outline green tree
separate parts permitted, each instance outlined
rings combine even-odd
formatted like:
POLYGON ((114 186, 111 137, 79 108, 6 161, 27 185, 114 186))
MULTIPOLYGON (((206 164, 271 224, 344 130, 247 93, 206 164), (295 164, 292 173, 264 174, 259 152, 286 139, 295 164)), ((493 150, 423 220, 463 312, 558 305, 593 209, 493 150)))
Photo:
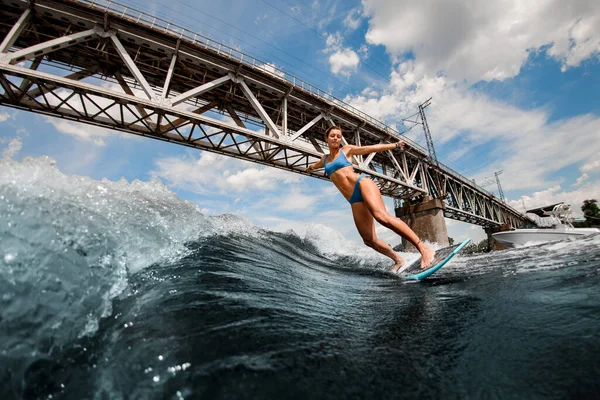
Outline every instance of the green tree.
POLYGON ((450 237, 448 237, 449 246, 455 245, 454 244, 454 239, 450 237))
POLYGON ((480 253, 487 252, 488 250, 488 240, 486 239, 484 239, 478 243, 477 248, 477 252, 480 253))
POLYGON ((476 244, 473 242, 469 243, 467 246, 466 245, 463 251, 464 254, 471 254, 488 252, 489 251, 488 247, 488 243, 487 239, 483 239, 483 240, 476 244))
POLYGON ((589 200, 584 200, 583 204, 581 208, 588 223, 592 224, 596 224, 600 223, 600 209, 598 203, 596 199, 591 199, 589 200))

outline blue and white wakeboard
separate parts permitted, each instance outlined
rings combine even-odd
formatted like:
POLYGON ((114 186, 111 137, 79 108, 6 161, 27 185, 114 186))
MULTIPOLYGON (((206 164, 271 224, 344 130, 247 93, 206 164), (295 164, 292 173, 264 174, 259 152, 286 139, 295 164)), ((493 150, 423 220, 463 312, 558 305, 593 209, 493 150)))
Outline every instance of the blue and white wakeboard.
POLYGON ((421 257, 420 257, 404 270, 399 276, 404 279, 411 280, 422 280, 433 274, 445 265, 468 244, 472 240, 469 238, 459 244, 447 247, 437 250, 433 261, 430 267, 426 269, 420 269, 421 263, 421 257))

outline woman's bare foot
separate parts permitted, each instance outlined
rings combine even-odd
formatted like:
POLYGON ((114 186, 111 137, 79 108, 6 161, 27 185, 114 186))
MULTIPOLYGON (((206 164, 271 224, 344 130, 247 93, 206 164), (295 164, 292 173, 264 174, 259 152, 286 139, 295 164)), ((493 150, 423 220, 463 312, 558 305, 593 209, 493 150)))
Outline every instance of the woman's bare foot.
POLYGON ((422 242, 421 242, 417 245, 418 249, 421 254, 421 269, 425 269, 431 266, 430 264, 431 264, 435 257, 435 251, 430 248, 427 246, 422 242))
POLYGON ((399 257, 396 261, 392 268, 392 273, 398 273, 399 270, 403 267, 407 265, 406 261, 403 258, 399 257))

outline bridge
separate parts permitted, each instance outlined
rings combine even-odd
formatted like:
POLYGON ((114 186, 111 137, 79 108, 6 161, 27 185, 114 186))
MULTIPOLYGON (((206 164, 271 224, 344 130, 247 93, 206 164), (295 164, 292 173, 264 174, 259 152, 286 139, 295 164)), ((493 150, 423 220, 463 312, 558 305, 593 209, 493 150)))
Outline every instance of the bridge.
MULTIPOLYGON (((346 143, 364 145, 391 142, 402 138, 408 145, 405 150, 357 156, 352 160, 356 170, 371 177, 384 195, 395 199, 397 215, 406 219, 436 210, 439 215, 493 229, 502 225, 514 227, 530 222, 528 218, 470 180, 431 157, 426 149, 404 137, 396 130, 325 92, 267 63, 258 60, 235 49, 150 15, 109 0, 0 0, 0 37, 4 38, 0 46, 0 104, 15 108, 72 120, 238 158, 305 175, 305 168, 320 158, 326 147, 322 133, 328 126, 339 125, 345 131, 346 143)), ((327 180, 322 170, 310 175, 327 180)))

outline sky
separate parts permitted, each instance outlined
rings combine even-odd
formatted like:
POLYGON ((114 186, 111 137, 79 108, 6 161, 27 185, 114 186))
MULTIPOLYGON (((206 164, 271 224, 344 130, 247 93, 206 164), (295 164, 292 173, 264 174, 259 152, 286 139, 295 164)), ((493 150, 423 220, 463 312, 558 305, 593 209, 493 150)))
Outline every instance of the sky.
MULTIPOLYGON (((497 194, 494 172, 502 171, 499 177, 507 203, 519 210, 565 201, 578 216, 583 199, 600 199, 600 4, 597 0, 487 0, 418 0, 233 0, 229 1, 155 0, 120 1, 125 4, 221 42, 305 80, 394 127, 403 130, 402 119, 415 113, 419 104, 432 97, 426 112, 438 160, 497 194)), ((207 216, 228 213, 247 218, 260 227, 280 231, 294 230, 302 235, 322 225, 333 228, 350 240, 360 241, 347 202, 329 182, 179 146, 0 106, 0 157, 21 160, 25 157, 51 156, 63 173, 112 180, 159 180, 183 199, 196 203, 207 216)), ((446 219, 449 235, 459 241, 469 236, 478 242, 485 237, 482 227, 446 219)), ((378 236, 394 246, 401 241, 394 233, 378 225, 378 236)), ((405 135, 427 147, 422 130, 417 126, 405 135)), ((393 200, 384 198, 389 212, 393 213, 393 200)))

